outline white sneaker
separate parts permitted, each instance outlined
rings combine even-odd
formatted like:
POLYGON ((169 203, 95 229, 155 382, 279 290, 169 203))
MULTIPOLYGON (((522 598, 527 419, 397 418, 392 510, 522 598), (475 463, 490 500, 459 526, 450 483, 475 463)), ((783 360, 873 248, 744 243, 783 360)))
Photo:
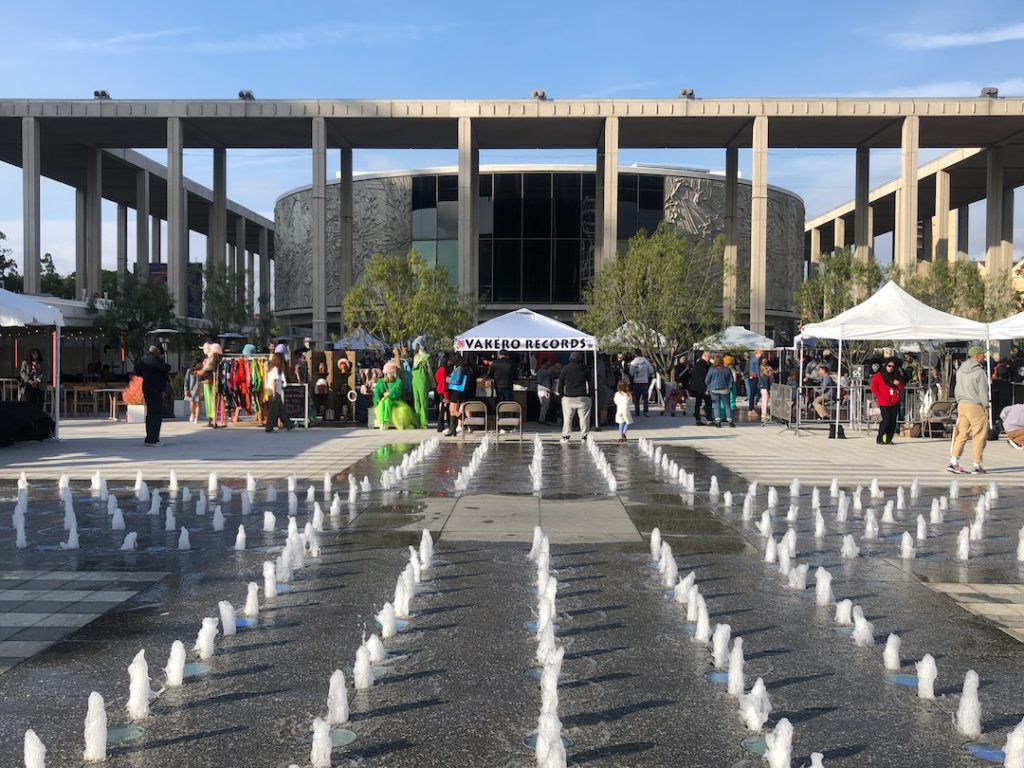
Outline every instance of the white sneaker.
POLYGON ((1019 444, 1013 440, 1007 437, 1008 444, 1013 448, 1017 450, 1024 450, 1024 445, 1019 444))

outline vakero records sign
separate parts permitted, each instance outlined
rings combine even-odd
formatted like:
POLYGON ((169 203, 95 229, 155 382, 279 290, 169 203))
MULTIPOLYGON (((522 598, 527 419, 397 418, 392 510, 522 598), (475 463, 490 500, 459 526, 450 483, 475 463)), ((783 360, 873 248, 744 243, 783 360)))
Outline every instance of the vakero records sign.
POLYGON ((470 337, 466 338, 456 338, 454 344, 456 351, 498 351, 502 350, 513 351, 572 351, 593 350, 595 346, 592 338, 523 338, 470 337))

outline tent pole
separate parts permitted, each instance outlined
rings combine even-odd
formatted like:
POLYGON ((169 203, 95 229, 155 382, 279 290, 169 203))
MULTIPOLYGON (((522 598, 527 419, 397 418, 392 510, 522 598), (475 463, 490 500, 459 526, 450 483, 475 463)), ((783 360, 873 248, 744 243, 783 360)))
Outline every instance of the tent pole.
POLYGON ((988 379, 988 390, 989 394, 987 407, 989 418, 989 424, 990 430, 994 428, 994 414, 991 395, 992 391, 991 349, 991 338, 989 333, 986 338, 986 360, 988 379))
POLYGON ((53 407, 55 427, 54 428, 54 440, 60 440, 60 403, 61 399, 60 376, 60 349, 61 343, 60 326, 56 325, 53 334, 53 389, 53 407))
POLYGON ((594 393, 593 402, 594 424, 595 431, 599 427, 598 400, 598 345, 595 338, 594 355, 594 393))
POLYGON ((795 434, 799 437, 801 424, 801 418, 803 403, 803 392, 804 370, 803 356, 804 346, 802 340, 799 347, 798 358, 797 389, 796 412, 796 427, 795 434))
POLYGON ((842 371, 842 337, 840 336, 838 340, 838 356, 836 386, 835 400, 836 404, 836 437, 838 438, 839 433, 841 397, 840 398, 842 371))

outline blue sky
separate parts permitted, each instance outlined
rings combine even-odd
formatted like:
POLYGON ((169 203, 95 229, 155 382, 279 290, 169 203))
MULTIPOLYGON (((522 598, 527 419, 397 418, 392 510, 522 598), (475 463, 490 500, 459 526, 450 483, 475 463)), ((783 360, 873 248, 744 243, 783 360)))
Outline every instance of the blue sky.
MULTIPOLYGON (((793 2, 701 3, 683 2, 434 2, 178 2, 59 2, 10 4, 3 12, 7 37, 0 53, 1 98, 90 98, 94 89, 106 89, 115 98, 232 98, 244 87, 262 98, 526 98, 533 88, 545 88, 551 98, 619 97, 671 97, 687 86, 703 97, 976 95, 981 86, 996 85, 1004 95, 1024 95, 1020 63, 1024 53, 1024 7, 1014 2, 793 2)), ((769 181, 801 194, 811 217, 853 196, 853 150, 772 150, 769 160, 769 181)), ((228 195, 271 218, 276 196, 310 180, 308 151, 229 151, 228 195)), ((43 249, 53 253, 62 272, 73 268, 74 191, 50 181, 43 188, 43 249)), ((455 163, 455 152, 355 151, 356 170, 385 170, 455 163)), ((0 164, 0 227, 20 258, 21 224, 20 169, 0 164)), ((621 163, 652 161, 722 169, 722 151, 622 152, 621 163)), ((593 153, 574 151, 527 152, 483 153, 482 162, 593 162, 593 153)), ((872 155, 872 184, 882 183, 899 171, 896 152, 879 150, 872 155)), ((188 150, 185 171, 202 183, 211 183, 210 151, 188 150)), ((104 206, 104 266, 114 267, 114 208, 104 206)), ((972 255, 981 256, 983 211, 972 209, 972 255)), ((202 260, 201 239, 193 245, 193 260, 202 260)), ((741 174, 748 175, 746 154, 741 152, 741 174)))

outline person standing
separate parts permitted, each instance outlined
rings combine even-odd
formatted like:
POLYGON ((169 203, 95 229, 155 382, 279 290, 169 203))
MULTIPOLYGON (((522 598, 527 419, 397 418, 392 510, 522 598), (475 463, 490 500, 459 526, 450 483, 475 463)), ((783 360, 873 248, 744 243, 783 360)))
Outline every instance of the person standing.
POLYGON ((570 354, 570 361, 562 370, 557 383, 557 391, 561 398, 563 419, 562 440, 566 442, 570 440, 571 427, 574 414, 578 414, 580 423, 581 439, 585 441, 589 433, 589 418, 591 413, 592 395, 592 385, 590 372, 583 363, 583 352, 575 351, 570 354))
POLYGON ((892 444, 898 421, 898 413, 901 394, 904 388, 904 381, 897 375, 895 361, 890 358, 884 365, 872 378, 870 385, 871 392, 875 397, 881 413, 881 418, 876 439, 877 444, 892 444))
POLYGON ((145 446, 163 446, 160 435, 163 417, 163 397, 168 388, 170 367, 163 359, 163 349, 158 345, 151 345, 148 350, 135 364, 135 373, 143 378, 142 387, 146 408, 145 423, 146 429, 145 446))
POLYGON ((412 389, 414 408, 418 428, 428 428, 428 423, 429 399, 428 400, 429 384, 431 380, 430 357, 424 350, 421 340, 417 339, 414 343, 415 352, 412 363, 412 389))
POLYGON ((968 359, 958 368, 954 396, 958 411, 958 416, 954 428, 951 449, 951 458, 946 470, 955 473, 964 473, 968 471, 960 465, 959 460, 969 437, 972 442, 973 474, 982 474, 986 472, 982 464, 984 450, 987 442, 989 427, 987 409, 989 398, 989 384, 987 372, 983 364, 986 356, 985 350, 981 346, 975 345, 968 348, 968 359))
POLYGON ((732 418, 731 397, 734 381, 732 369, 724 365, 722 357, 715 356, 713 366, 709 369, 705 377, 705 386, 710 393, 715 426, 720 428, 723 420, 727 422, 731 428, 736 426, 732 418))
POLYGON ((711 356, 709 351, 704 351, 700 357, 695 360, 690 373, 689 386, 689 393, 695 397, 694 407, 695 425, 700 426, 704 424, 701 419, 701 409, 703 408, 706 421, 709 425, 713 424, 714 419, 711 399, 707 391, 706 377, 710 367, 711 356))
POLYGON ((621 380, 617 386, 617 390, 614 396, 614 401, 616 408, 616 414, 615 419, 618 426, 619 434, 619 438, 618 442, 623 443, 627 442, 627 434, 629 427, 633 422, 633 418, 630 412, 631 401, 629 384, 621 380))
POLYGON ((449 398, 447 388, 447 378, 450 374, 448 353, 443 353, 438 359, 438 364, 434 373, 435 391, 437 395, 438 404, 437 433, 451 434, 450 430, 445 428, 450 427, 449 398))
POLYGON ((747 361, 747 373, 745 382, 748 399, 748 413, 755 413, 757 400, 760 388, 758 382, 760 376, 761 360, 763 353, 761 350, 755 350, 749 354, 747 361))
POLYGON ((769 414, 770 394, 774 371, 770 364, 766 363, 761 363, 757 385, 760 391, 761 421, 762 426, 769 422, 769 414))
POLYGON ((494 388, 496 403, 504 402, 513 400, 513 385, 515 377, 515 368, 506 350, 499 350, 497 359, 490 364, 486 376, 492 380, 494 388))
POLYGON ((629 364, 629 372, 632 383, 635 407, 635 415, 639 417, 642 400, 644 417, 649 416, 649 384, 653 375, 653 366, 642 353, 640 349, 635 349, 633 358, 629 364))
POLYGON ((273 432, 279 422, 284 429, 290 431, 294 426, 285 410, 283 401, 284 385, 286 378, 286 365, 283 354, 276 351, 271 357, 268 370, 265 377, 264 384, 267 403, 267 419, 265 427, 265 432, 273 432))
POLYGON ((539 423, 554 423, 554 419, 548 421, 548 413, 552 402, 553 392, 561 367, 552 359, 545 357, 539 363, 537 374, 537 393, 540 404, 539 423))
POLYGON ((43 409, 45 398, 46 383, 44 379, 45 375, 45 365, 39 348, 32 348, 27 357, 20 365, 20 377, 22 384, 22 399, 37 408, 43 409))

